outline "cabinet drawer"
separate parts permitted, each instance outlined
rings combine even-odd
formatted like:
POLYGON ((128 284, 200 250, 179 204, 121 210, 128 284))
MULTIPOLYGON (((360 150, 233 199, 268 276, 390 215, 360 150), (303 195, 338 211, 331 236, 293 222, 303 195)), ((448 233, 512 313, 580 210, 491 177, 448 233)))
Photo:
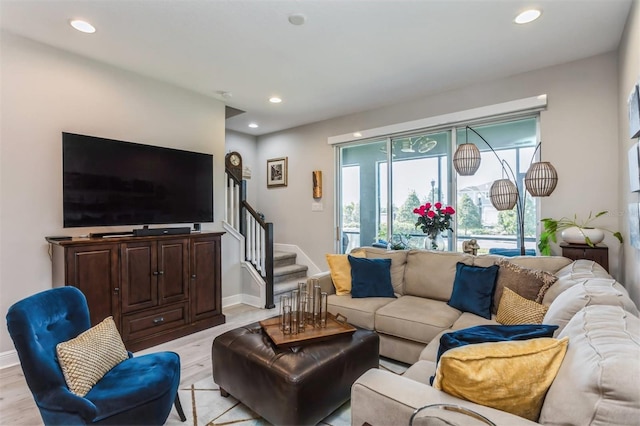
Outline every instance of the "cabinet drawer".
POLYGON ((123 325, 122 329, 124 341, 134 340, 188 324, 188 303, 182 303, 169 306, 164 306, 160 308, 145 310, 145 311, 123 316, 123 325))

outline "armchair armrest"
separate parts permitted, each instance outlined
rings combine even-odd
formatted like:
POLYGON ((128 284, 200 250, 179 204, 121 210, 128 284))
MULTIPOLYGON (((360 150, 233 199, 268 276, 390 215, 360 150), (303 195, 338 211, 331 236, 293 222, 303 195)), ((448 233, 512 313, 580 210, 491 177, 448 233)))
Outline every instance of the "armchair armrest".
POLYGON ((41 394, 37 402, 38 406, 47 410, 68 413, 76 413, 88 423, 92 423, 97 414, 97 408, 90 400, 76 395, 67 388, 62 387, 58 387, 51 390, 45 394, 41 394))
POLYGON ((329 271, 325 271, 327 272, 323 272, 313 275, 307 279, 309 283, 310 282, 314 285, 320 285, 322 292, 326 292, 328 294, 335 294, 335 288, 332 281, 331 276, 329 271))
MULTIPOLYGON (((433 404, 445 404, 458 406, 468 409, 485 417, 497 425, 511 426, 522 425, 537 425, 535 423, 515 415, 460 399, 447 394, 428 385, 380 369, 371 369, 359 378, 352 387, 351 394, 351 407, 352 425, 360 425, 367 423, 374 425, 380 424, 409 425, 413 413, 422 407, 433 404)), ((442 413, 441 418, 453 424, 466 425, 470 423, 471 418, 462 412, 448 411, 442 413)), ((425 424, 418 421, 421 414, 417 414, 414 424, 425 424)))

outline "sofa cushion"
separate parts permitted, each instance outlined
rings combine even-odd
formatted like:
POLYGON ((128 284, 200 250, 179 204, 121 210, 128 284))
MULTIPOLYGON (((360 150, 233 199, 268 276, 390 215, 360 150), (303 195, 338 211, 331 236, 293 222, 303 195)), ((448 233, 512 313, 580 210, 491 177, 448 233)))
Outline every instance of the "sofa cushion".
POLYGON ((452 294, 448 304, 451 306, 464 312, 470 312, 487 319, 491 319, 491 307, 499 268, 498 264, 487 267, 482 267, 467 265, 458 261, 456 268, 456 272, 452 294))
POLYGON ((495 320, 495 316, 492 316, 492 319, 487 319, 471 313, 465 312, 459 317, 451 327, 452 329, 457 330, 474 326, 479 325, 499 324, 495 320))
POLYGON ((576 313, 586 306, 595 305, 604 305, 619 306, 634 315, 639 316, 638 310, 634 303, 629 297, 625 288, 613 279, 594 278, 581 280, 560 294, 549 307, 543 322, 547 324, 554 324, 559 326, 558 334, 563 330, 566 325, 576 313))
POLYGON ((473 256, 463 253, 447 252, 442 252, 419 250, 410 250, 407 255, 407 263, 405 269, 405 281, 404 294, 420 297, 443 301, 448 301, 451 295, 456 272, 456 263, 461 262, 471 266, 473 260, 473 256))
POLYGON ((540 417, 540 423, 551 425, 628 425, 637 424, 640 417, 640 389, 637 382, 640 377, 640 320, 619 306, 595 305, 585 307, 571 319, 559 336, 570 338, 570 344, 565 358, 555 380, 548 391, 540 417))
MULTIPOLYGON (((342 295, 350 294, 351 290, 351 267, 346 254, 327 254, 325 255, 329 268, 332 281, 335 288, 335 294, 342 295)), ((353 253, 352 256, 357 257, 365 257, 365 253, 353 253)))
POLYGON ((368 249, 363 251, 368 259, 376 259, 380 258, 385 259, 391 259, 391 282, 395 293, 399 295, 404 295, 404 277, 407 258, 407 250, 389 251, 385 251, 378 249, 368 249))
POLYGON ((445 302, 405 295, 378 309, 375 316, 376 331, 386 334, 424 343, 428 343, 441 331, 450 327, 460 315, 459 311, 449 306, 445 302))
POLYGON ((552 285, 546 293, 542 303, 549 305, 563 292, 567 289, 575 285, 585 279, 598 278, 613 279, 600 265, 593 261, 582 259, 573 262, 560 270, 555 274, 559 279, 552 285))
POLYGON ((541 270, 527 268, 505 260, 499 262, 500 269, 496 285, 492 308, 492 312, 496 313, 505 287, 509 288, 521 296, 527 299, 542 303, 544 294, 557 279, 554 275, 545 271, 541 270))
POLYGON ((375 330, 375 313, 379 308, 397 299, 372 297, 370 298, 353 298, 349 295, 340 296, 332 294, 327 297, 328 312, 334 315, 341 314, 347 318, 348 323, 363 328, 371 330, 375 330))
POLYGON ((509 412, 533 421, 538 419, 545 395, 559 369, 567 349, 568 339, 536 338, 531 340, 482 343, 451 349, 443 354, 437 367, 433 386, 451 395, 483 405, 509 412))
POLYGON ((508 259, 510 262, 526 268, 545 271, 555 275, 557 271, 573 262, 572 260, 561 256, 515 256, 508 259))
POLYGON ((472 327, 465 329, 443 333, 440 337, 438 350, 436 358, 436 363, 445 352, 451 349, 472 344, 491 342, 508 341, 525 340, 542 337, 552 337, 557 326, 544 325, 538 324, 528 324, 524 325, 485 325, 472 327))
POLYGON ((381 297, 386 297, 395 298, 391 281, 391 276, 390 272, 391 264, 391 259, 375 259, 359 258, 349 255, 348 259, 351 266, 351 274, 352 278, 351 289, 351 294, 353 298, 381 297))
POLYGON ((548 306, 536 302, 525 298, 519 295, 506 286, 503 293, 497 313, 496 320, 500 323, 506 325, 529 324, 542 324, 544 316, 548 309, 548 306))

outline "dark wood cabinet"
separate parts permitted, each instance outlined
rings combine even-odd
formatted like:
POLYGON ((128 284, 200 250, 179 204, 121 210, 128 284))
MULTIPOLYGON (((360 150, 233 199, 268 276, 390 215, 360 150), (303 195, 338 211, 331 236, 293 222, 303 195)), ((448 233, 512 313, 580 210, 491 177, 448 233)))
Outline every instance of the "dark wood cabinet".
POLYGON ((87 297, 93 326, 108 316, 113 316, 128 349, 135 351, 226 322, 221 305, 221 233, 204 232, 182 236, 120 237, 101 239, 80 238, 60 241, 48 240, 52 248, 54 286, 71 285, 78 287, 87 297))
POLYGON ((593 247, 586 244, 577 244, 559 243, 562 250, 562 256, 566 257, 573 260, 584 259, 595 261, 601 265, 605 270, 609 271, 608 254, 608 247, 603 244, 598 244, 593 247))
POLYGON ((90 318, 93 326, 111 315, 118 326, 120 325, 120 288, 119 281, 118 252, 117 247, 112 244, 88 244, 81 246, 72 246, 67 249, 59 256, 54 255, 54 259, 58 257, 63 264, 58 266, 65 272, 59 275, 66 275, 66 284, 79 288, 85 296, 90 307, 90 318))

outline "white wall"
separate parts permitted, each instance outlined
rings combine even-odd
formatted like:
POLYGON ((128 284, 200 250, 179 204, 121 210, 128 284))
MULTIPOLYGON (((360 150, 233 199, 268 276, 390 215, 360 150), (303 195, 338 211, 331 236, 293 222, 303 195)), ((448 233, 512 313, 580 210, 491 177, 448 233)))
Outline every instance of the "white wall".
MULTIPOLYGON (((576 214, 583 216, 592 211, 610 210, 610 214, 596 222, 603 227, 621 230, 623 216, 618 188, 621 156, 618 142, 618 97, 617 54, 613 52, 590 58, 530 72, 499 80, 486 82, 402 104, 337 118, 264 136, 258 138, 258 155, 263 163, 268 157, 289 156, 289 187, 267 190, 264 176, 264 165, 261 165, 259 207, 274 224, 275 242, 299 245, 318 265, 326 267, 324 255, 334 251, 334 149, 327 144, 327 137, 403 122, 544 94, 548 94, 548 109, 541 113, 541 138, 544 146, 543 159, 552 162, 559 172, 559 184, 551 197, 540 199, 542 217, 559 217, 576 214), (315 169, 323 170, 324 185, 323 212, 311 212, 311 171, 315 169)), ((621 275, 617 260, 620 250, 617 240, 608 235, 604 242, 609 246, 611 271, 616 276, 621 275)), ((555 245, 554 252, 560 254, 559 248, 555 245)))
POLYGON ((629 239, 629 224, 627 218, 627 210, 629 203, 640 203, 640 193, 631 193, 627 155, 633 141, 629 137, 629 121, 627 105, 627 99, 632 87, 640 81, 640 4, 639 0, 634 0, 627 22, 620 46, 618 59, 619 75, 619 100, 618 104, 619 112, 619 137, 618 142, 620 146, 619 158, 620 164, 619 182, 620 196, 619 210, 625 213, 622 218, 621 228, 624 229, 623 235, 627 238, 624 247, 624 272, 622 280, 637 304, 640 299, 640 251, 631 245, 629 239))
MULTIPOLYGON (((51 287, 51 266, 44 237, 48 235, 78 235, 89 232, 87 228, 62 229, 62 189, 61 132, 66 131, 149 144, 172 147, 214 154, 214 224, 203 224, 203 230, 218 230, 224 209, 224 103, 205 97, 2 32, 1 49, 1 98, 2 114, 0 146, 1 169, 0 174, 1 207, 0 214, 0 311, 5 313, 12 303, 27 296, 51 287)), ((0 327, 0 352, 12 350, 13 346, 5 327, 0 327)), ((223 288, 223 296, 238 290, 223 288)))

